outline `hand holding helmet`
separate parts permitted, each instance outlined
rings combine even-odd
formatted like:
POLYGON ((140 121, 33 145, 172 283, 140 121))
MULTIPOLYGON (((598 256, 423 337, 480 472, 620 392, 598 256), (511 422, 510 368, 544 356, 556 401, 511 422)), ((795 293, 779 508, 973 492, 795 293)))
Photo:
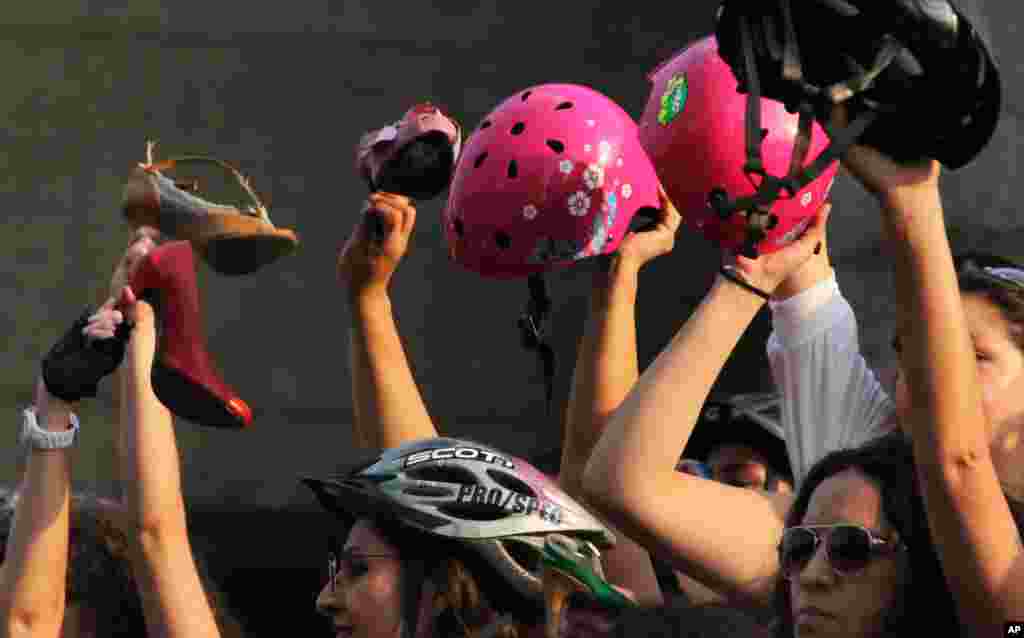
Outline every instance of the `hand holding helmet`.
POLYGON ((799 237, 780 250, 753 259, 740 255, 729 258, 729 265, 744 282, 769 295, 791 274, 800 269, 821 247, 824 242, 827 222, 832 206, 828 201, 820 207, 808 226, 799 237))
MULTIPOLYGON (((843 160, 843 165, 866 189, 877 197, 884 200, 899 199, 926 191, 933 194, 937 192, 940 167, 938 161, 927 159, 915 162, 898 162, 873 147, 855 144, 846 151, 843 160)), ((848 122, 847 108, 842 104, 833 109, 832 120, 835 126, 845 126, 848 122)))
POLYGON ((367 294, 385 293, 392 276, 408 249, 409 241, 415 225, 416 211, 413 201, 404 196, 387 193, 373 193, 369 197, 364 205, 361 219, 346 242, 339 256, 337 268, 338 276, 352 298, 357 298, 367 294), (378 220, 384 230, 383 240, 375 239, 373 229, 378 220))
POLYGON ((675 236, 682 222, 681 216, 664 191, 659 186, 659 198, 661 207, 658 213, 658 218, 652 227, 646 230, 634 231, 629 232, 623 240, 617 251, 620 264, 637 271, 644 265, 653 259, 672 251, 675 241, 675 236))

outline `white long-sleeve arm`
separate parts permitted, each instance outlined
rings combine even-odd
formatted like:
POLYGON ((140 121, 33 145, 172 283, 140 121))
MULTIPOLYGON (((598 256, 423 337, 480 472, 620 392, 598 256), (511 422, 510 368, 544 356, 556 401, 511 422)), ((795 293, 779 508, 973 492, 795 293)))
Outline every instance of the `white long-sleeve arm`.
POLYGON ((860 444, 886 431, 895 406, 860 352, 857 321, 851 306, 841 294, 834 273, 829 278, 785 300, 771 302, 773 331, 768 340, 767 351, 776 387, 781 396, 781 417, 794 477, 799 484, 813 464, 831 451, 860 444))

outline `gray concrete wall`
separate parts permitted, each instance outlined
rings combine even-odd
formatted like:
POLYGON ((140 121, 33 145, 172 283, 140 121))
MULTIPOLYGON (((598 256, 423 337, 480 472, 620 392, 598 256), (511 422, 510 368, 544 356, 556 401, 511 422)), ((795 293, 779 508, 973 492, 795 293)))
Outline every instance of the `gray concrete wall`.
MULTIPOLYGON (((672 51, 711 28, 714 3, 512 2, 313 0, 266 2, 111 2, 17 3, 0 27, 0 56, 4 61, 0 190, 0 230, 9 242, 0 255, 0 298, 4 364, 0 379, 0 413, 8 415, 13 442, 17 407, 29 401, 39 359, 84 304, 95 301, 128 233, 118 210, 122 178, 142 154, 145 139, 157 138, 165 152, 207 150, 240 163, 269 201, 273 220, 302 234, 301 252, 251 277, 229 279, 202 271, 209 339, 227 378, 253 406, 257 420, 251 432, 215 432, 178 424, 189 501, 199 506, 235 507, 309 505, 312 501, 293 481, 298 473, 322 472, 351 459, 349 377, 346 369, 348 312, 334 279, 334 259, 366 191, 351 172, 351 147, 362 131, 398 116, 411 101, 431 97, 448 105, 469 127, 506 95, 531 84, 558 80, 591 84, 638 114, 646 98, 645 72, 672 51)), ((525 455, 558 444, 559 427, 544 417, 543 392, 534 359, 519 349, 514 321, 525 299, 522 283, 494 283, 454 270, 446 260, 436 203, 422 206, 413 248, 393 287, 399 323, 427 403, 445 432, 468 434, 525 455)), ((949 221, 959 244, 1023 256, 1017 210, 1023 189, 1017 175, 1021 95, 1016 3, 989 1, 985 6, 1007 83, 1007 107, 996 140, 972 166, 945 178, 949 221)), ((842 286, 861 315, 865 348, 872 361, 886 362, 892 299, 874 205, 845 177, 837 183, 831 237, 842 286)), ((704 294, 717 266, 716 250, 688 233, 673 255, 653 264, 643 275, 638 316, 642 360, 649 363, 704 294)), ((82 409, 85 420, 75 478, 104 488, 111 479, 111 420, 116 414, 108 380, 99 399, 82 409)), ((564 398, 585 307, 587 278, 576 271, 555 276, 559 398, 564 398)), ((768 324, 763 316, 723 374, 722 390, 762 390, 768 383, 762 351, 768 324)), ((13 449, 0 448, 0 481, 13 478, 13 449)))

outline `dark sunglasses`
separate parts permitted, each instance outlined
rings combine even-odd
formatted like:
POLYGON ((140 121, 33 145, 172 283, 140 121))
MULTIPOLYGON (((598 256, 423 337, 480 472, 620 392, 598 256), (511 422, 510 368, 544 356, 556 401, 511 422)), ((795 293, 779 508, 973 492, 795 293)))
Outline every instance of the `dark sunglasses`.
POLYGON ((847 575, 864 569, 876 556, 887 555, 906 550, 906 546, 900 541, 885 538, 880 534, 860 526, 844 524, 840 525, 800 526, 790 527, 784 530, 782 540, 778 548, 780 567, 785 578, 790 579, 797 576, 813 558, 821 542, 825 543, 826 555, 833 570, 840 575, 847 575))

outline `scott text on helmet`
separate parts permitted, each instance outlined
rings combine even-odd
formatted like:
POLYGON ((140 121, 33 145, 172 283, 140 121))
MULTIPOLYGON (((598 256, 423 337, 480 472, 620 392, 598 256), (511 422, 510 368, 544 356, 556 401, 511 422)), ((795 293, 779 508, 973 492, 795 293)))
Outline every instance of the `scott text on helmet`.
POLYGON ((424 451, 411 454, 404 461, 405 468, 427 461, 459 459, 459 460, 478 461, 494 464, 510 469, 514 469, 514 464, 507 459, 491 451, 469 447, 450 447, 424 451))

